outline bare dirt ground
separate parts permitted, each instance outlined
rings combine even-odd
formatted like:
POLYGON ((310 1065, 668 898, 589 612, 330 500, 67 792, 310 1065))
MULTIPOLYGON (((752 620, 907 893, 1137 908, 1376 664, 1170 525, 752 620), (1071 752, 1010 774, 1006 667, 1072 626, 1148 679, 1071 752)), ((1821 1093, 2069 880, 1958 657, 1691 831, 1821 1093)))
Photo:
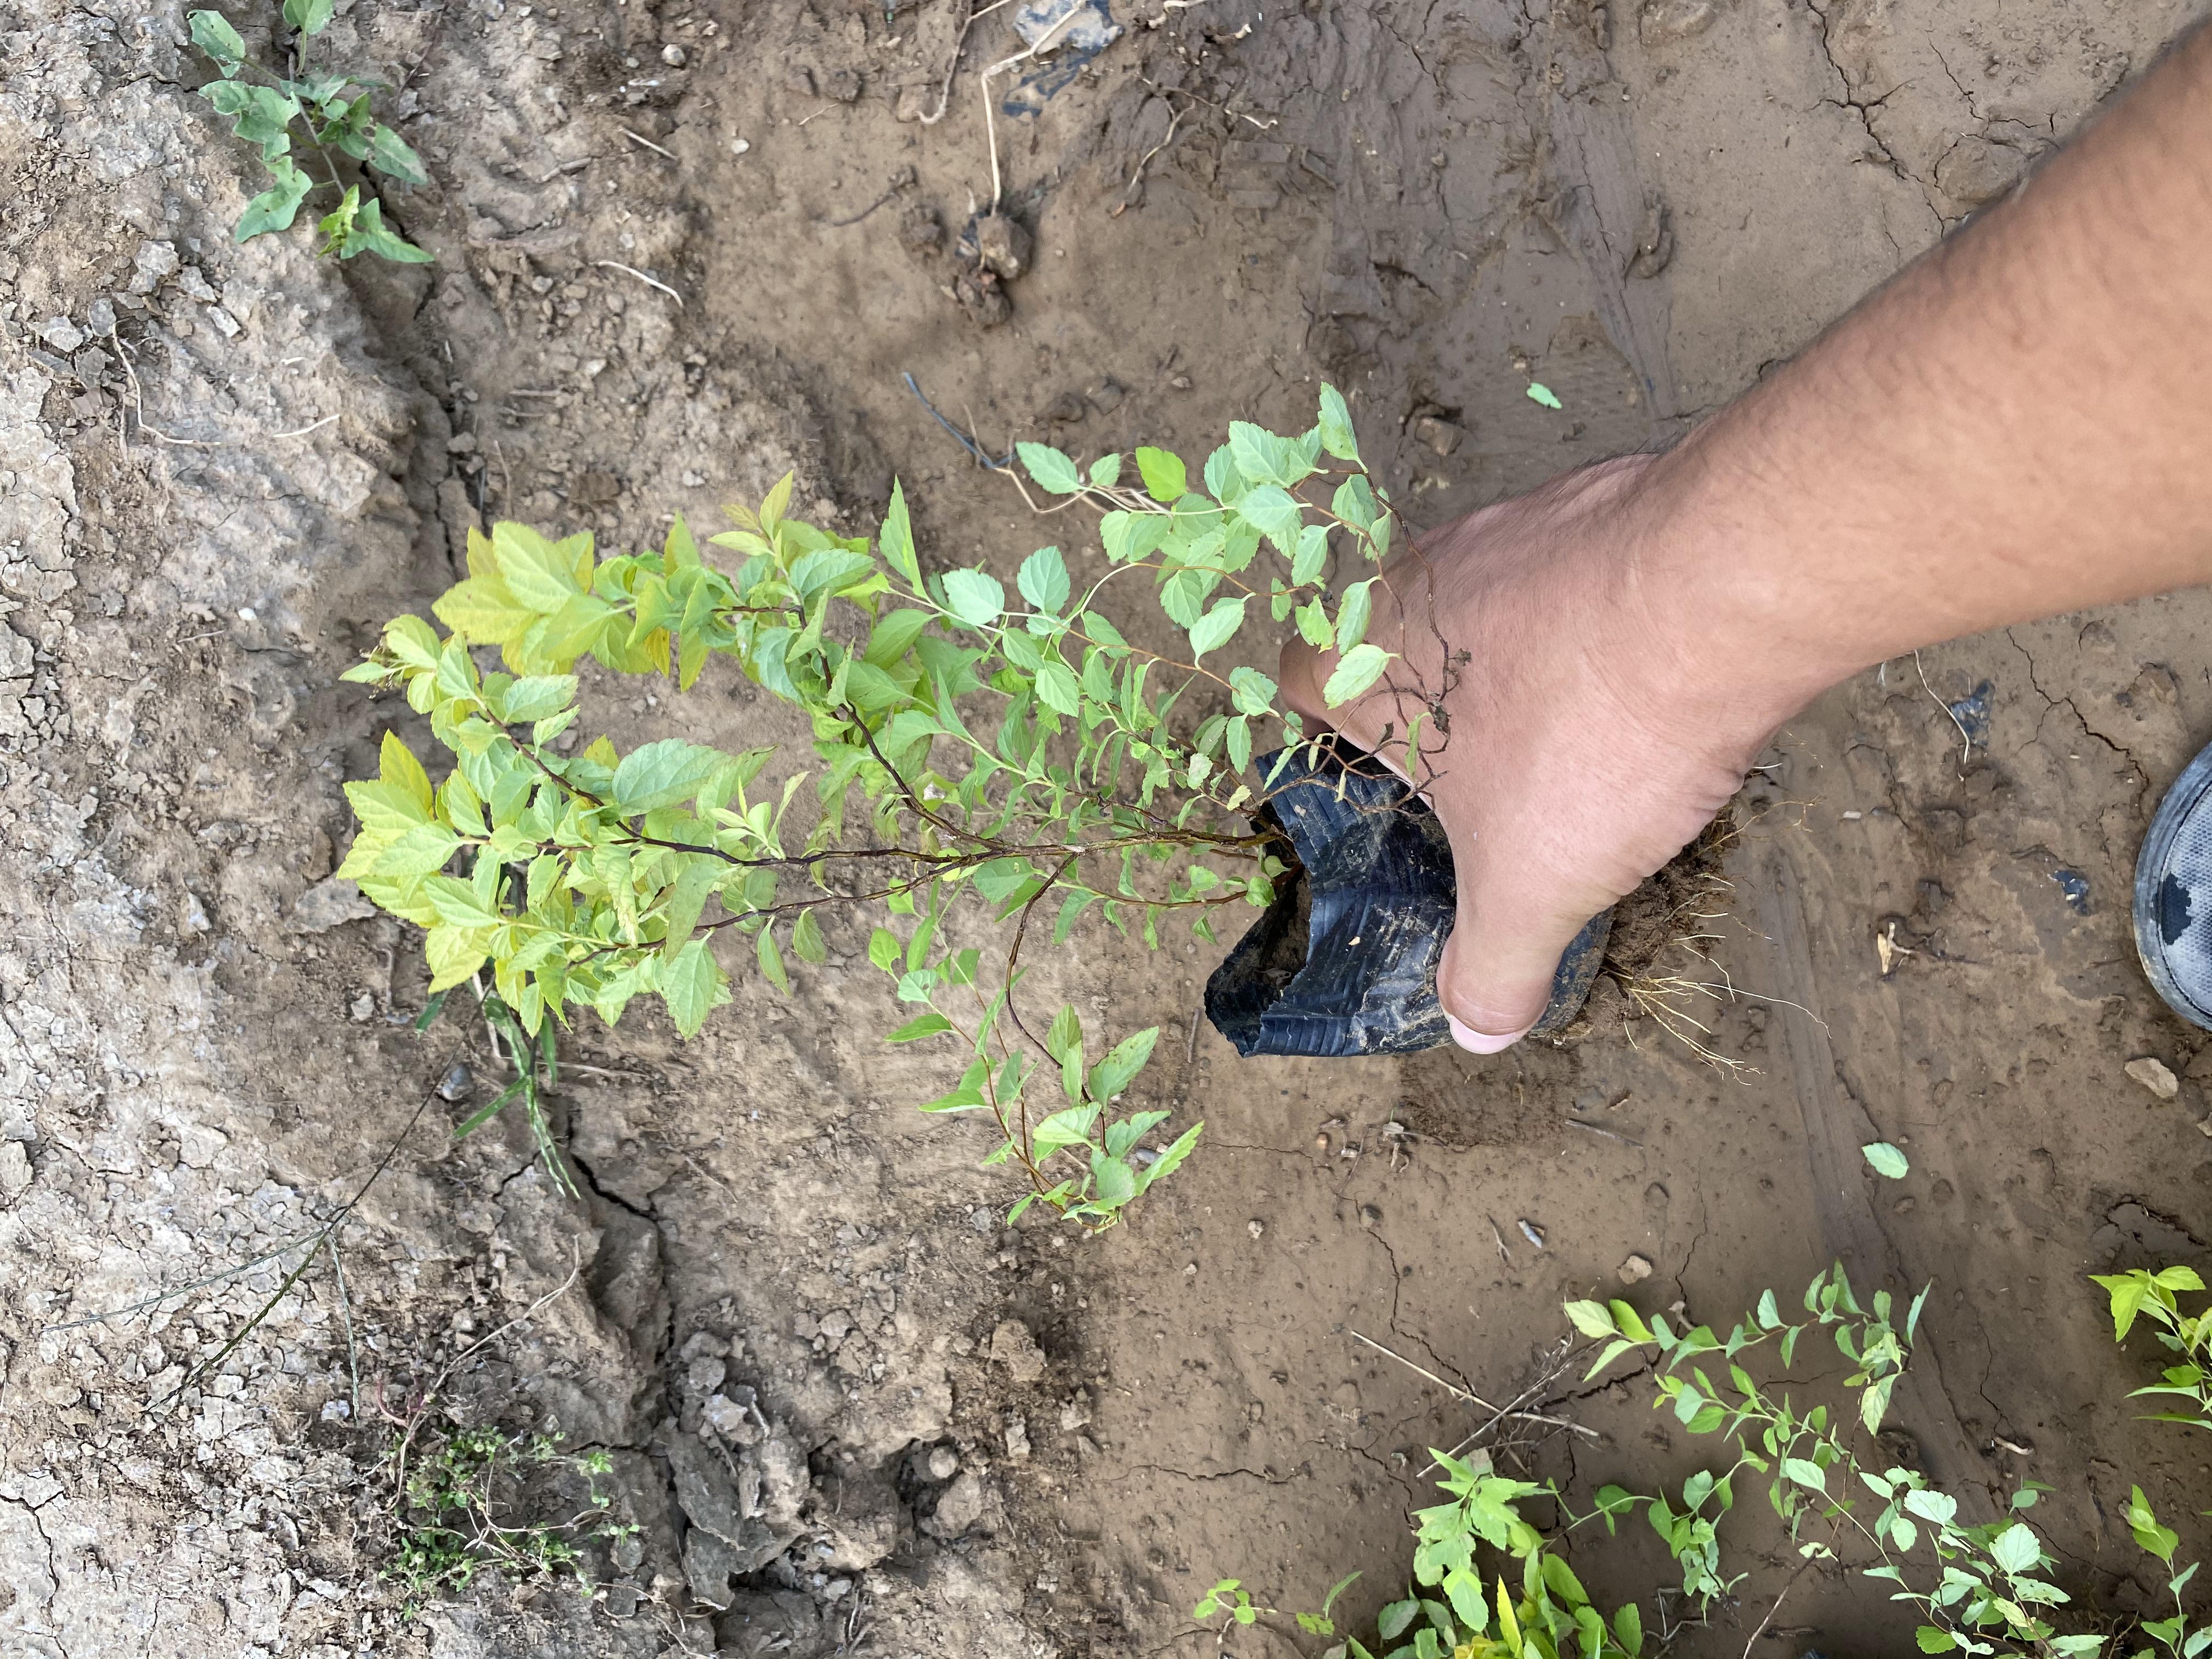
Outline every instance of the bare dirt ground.
MULTIPOLYGON (((340 791, 398 714, 335 680, 383 620, 450 582, 467 526, 501 515, 630 543, 799 471, 801 502, 859 530, 902 477, 936 556, 1015 561, 1043 537, 907 390, 995 449, 1031 434, 1089 453, 1153 441, 1201 455, 1232 416, 1304 426, 1322 377, 1347 391, 1375 469, 1427 523, 1684 428, 2018 177, 2191 20, 2181 4, 1651 0, 1645 4, 1114 3, 1125 34, 1029 117, 998 118, 1004 201, 1035 234, 1031 267, 1000 297, 978 291, 957 244, 994 185, 976 72, 1016 49, 1005 12, 962 27, 962 0, 346 5, 330 35, 338 61, 375 68, 435 178, 400 211, 433 267, 317 264, 300 235, 231 245, 250 159, 197 105, 180 10, 12 0, 0 16, 0 1650, 28 1654, 1209 1653, 1189 1604, 1221 1573, 1296 1606, 1356 1565, 1368 1610, 1401 1575, 1425 1451, 1468 1430, 1468 1410, 1353 1332, 1492 1400, 1543 1374, 1564 1298, 1609 1285, 1631 1252, 1656 1269, 1635 1296, 1718 1320, 1842 1254, 1863 1284, 1938 1282, 1907 1422, 1954 1486, 2049 1481, 2068 1583, 2113 1611, 2142 1601, 2119 1508, 2137 1480, 2167 1517, 2195 1511, 2205 1471, 2185 1442, 2135 1423, 2086 1272, 2205 1255, 2205 1050, 2143 985, 2128 943, 2127 873, 2151 805, 2212 724, 2201 593, 1967 640, 1861 677, 1790 726, 1740 804, 1717 957, 1747 999, 1700 1010, 1745 1073, 1718 1073, 1644 1024, 1486 1060, 1243 1063, 1193 1017, 1209 952, 1129 974, 1106 935, 1085 940, 1064 984, 1113 1024, 1169 1030, 1145 1090, 1210 1127, 1201 1152, 1133 1224, 1096 1244, 996 1221, 1008 1196, 969 1135, 912 1114, 933 1069, 873 1040, 890 1014, 851 936, 788 1004, 746 991, 690 1045, 640 1014, 577 1045, 557 1123, 583 1191, 558 1191, 517 1126, 460 1140, 438 1082, 489 1051, 454 1014, 416 1035, 425 979, 410 939, 327 880, 348 831, 340 791), (593 1559, 599 1598, 486 1589, 406 1620, 390 1587, 388 1449, 422 1389, 443 1376, 463 1415, 605 1449, 632 1544, 593 1559), (329 1249, 219 1365, 215 1357, 336 1218, 329 1249), (1909 1148, 1913 1175, 1876 1191, 1856 1151, 1877 1134, 1909 1148), (2121 1071, 2148 1054, 2183 1079, 2161 1102, 2121 1071)), ((1524 1446, 1529 1465, 1580 1485, 1681 1473, 1691 1455, 1637 1400, 1561 1385, 1551 1404, 1599 1433, 1524 1446)), ((1842 1658, 1901 1638, 1857 1580, 1808 1575, 1775 1634, 1842 1658)), ((1741 1651, 1788 1565, 1752 1530, 1740 1603, 1680 1636, 1682 1653, 1741 1651)), ((725 685, 683 711, 707 738, 799 734, 725 685)), ((1647 1538, 1583 1567, 1617 1595, 1667 1582, 1647 1538)), ((618 739, 665 731, 669 708, 621 705, 618 739)))

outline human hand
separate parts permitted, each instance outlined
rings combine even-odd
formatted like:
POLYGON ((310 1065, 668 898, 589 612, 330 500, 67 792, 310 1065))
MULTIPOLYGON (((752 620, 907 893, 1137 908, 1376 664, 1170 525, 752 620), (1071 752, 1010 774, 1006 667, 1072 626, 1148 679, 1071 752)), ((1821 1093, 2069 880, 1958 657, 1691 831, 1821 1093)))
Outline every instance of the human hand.
POLYGON ((1416 779, 1449 833, 1457 871, 1458 917, 1442 961, 1437 988, 1456 1041, 1475 1053, 1498 1052, 1524 1035, 1543 1012, 1556 963, 1577 932, 1685 847, 1733 795, 1769 733, 1802 699, 1790 675, 1760 676, 1756 642, 1731 639, 1723 615, 1703 634, 1687 561, 1666 546, 1642 487, 1654 458, 1637 455, 1586 468, 1435 531, 1389 563, 1368 637, 1403 656, 1372 692, 1343 708, 1328 710, 1321 693, 1334 657, 1296 641, 1283 651, 1280 680, 1289 702, 1416 779), (1408 722, 1425 708, 1417 760, 1407 753, 1408 722))

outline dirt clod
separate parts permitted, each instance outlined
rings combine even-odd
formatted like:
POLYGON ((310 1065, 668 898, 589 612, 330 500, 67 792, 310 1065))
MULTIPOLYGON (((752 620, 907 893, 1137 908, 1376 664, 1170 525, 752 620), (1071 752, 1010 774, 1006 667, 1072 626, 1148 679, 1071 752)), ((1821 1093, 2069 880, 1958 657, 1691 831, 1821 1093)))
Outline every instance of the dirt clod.
POLYGON ((1641 1254, 1630 1254, 1617 1270, 1617 1276, 1623 1285, 1634 1285, 1650 1278, 1654 1271, 1653 1264, 1649 1257, 1641 1254))
POLYGON ((1032 1383, 1042 1376, 1048 1361, 1027 1325, 1018 1319, 1006 1319, 994 1328, 989 1348, 991 1360, 1004 1367, 1017 1383, 1032 1383))
POLYGON ((2142 1056, 2128 1061, 2124 1068, 2126 1075, 2139 1084, 2158 1099, 2166 1101, 2174 1099, 2179 1092, 2179 1081, 2169 1066, 2155 1056, 2142 1056))

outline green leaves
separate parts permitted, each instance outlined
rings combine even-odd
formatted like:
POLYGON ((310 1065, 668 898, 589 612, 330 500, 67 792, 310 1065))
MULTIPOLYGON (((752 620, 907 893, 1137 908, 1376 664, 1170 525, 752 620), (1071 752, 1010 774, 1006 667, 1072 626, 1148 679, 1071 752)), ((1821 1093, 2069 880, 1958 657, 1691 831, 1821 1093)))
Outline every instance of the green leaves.
POLYGON ((222 13, 203 9, 186 14, 190 34, 194 46, 215 61, 226 76, 234 74, 246 51, 242 39, 222 13))
POLYGON ((1188 493, 1185 465, 1180 458, 1170 452, 1148 447, 1139 447, 1134 453, 1139 473, 1146 490, 1154 501, 1165 504, 1176 503, 1188 493))
POLYGON ((1331 708, 1338 707, 1364 694, 1379 679, 1391 659, 1389 653, 1371 643, 1362 642, 1341 656, 1323 686, 1324 702, 1331 708))
POLYGON ((417 154, 391 127, 376 123, 368 128, 365 161, 368 167, 385 176, 408 185, 418 187, 428 185, 429 177, 417 154))
POLYGON ((1563 407, 1561 401, 1549 387, 1539 382, 1533 382, 1526 388, 1526 395, 1529 399, 1547 409, 1558 410, 1563 407))
POLYGON ((1881 1176, 1893 1180, 1903 1179, 1909 1171, 1909 1162, 1900 1149, 1887 1142, 1876 1142, 1863 1146, 1861 1149, 1867 1164, 1881 1176))
POLYGON ((1322 447, 1334 458, 1355 463, 1359 459, 1348 405, 1336 388, 1325 383, 1320 392, 1318 431, 1322 447))
POLYGON ((697 1035, 711 1009, 732 1000, 726 977, 703 939, 693 939, 659 970, 660 989, 671 1016, 682 1036, 688 1039, 697 1035))
POLYGON ((1047 547, 1037 550, 1023 563, 1018 576, 1018 587, 1024 599, 1037 611, 1057 617, 1067 603, 1071 590, 1070 578, 1065 561, 1058 547, 1047 547))
POLYGON ((970 628, 979 629, 996 622, 1005 611, 1005 591, 1003 586, 988 573, 975 568, 951 571, 944 580, 946 608, 958 621, 970 628))
POLYGON ((1059 449, 1024 441, 1016 445, 1018 456, 1035 483, 1049 493, 1072 495, 1084 488, 1084 480, 1072 459, 1059 449))
MULTIPOLYGON (((234 136, 257 147, 271 183, 251 198, 233 232, 238 242, 290 228, 307 195, 331 179, 311 177, 291 159, 294 123, 303 123, 308 141, 326 158, 348 157, 392 183, 419 187, 429 180, 420 157, 394 130, 371 118, 372 83, 328 70, 299 71, 291 78, 270 76, 271 85, 242 78, 248 65, 243 38, 221 13, 204 9, 187 14, 191 40, 216 65, 222 78, 200 88, 200 96, 228 121, 234 136)), ((319 221, 322 254, 349 259, 366 252, 397 263, 429 263, 432 257, 385 223, 383 203, 357 183, 343 187, 338 202, 319 221)), ((324 32, 334 14, 335 0, 283 0, 283 19, 304 40, 324 32)))
POLYGON ((1227 643, 1241 627, 1245 616, 1246 597, 1218 599, 1207 612, 1189 629, 1189 640, 1194 660, 1227 643))
POLYGON ((241 244, 258 235, 289 228, 304 198, 313 186, 313 181, 289 159, 280 159, 268 166, 274 182, 270 188, 251 198, 234 228, 234 240, 241 244))
MULTIPOLYGON (((874 544, 791 518, 788 476, 703 550, 678 520, 659 548, 599 556, 588 535, 557 540, 509 521, 468 537, 465 574, 421 617, 396 618, 349 682, 400 692, 447 757, 439 782, 394 739, 378 777, 347 785, 361 826, 343 870, 375 903, 422 928, 440 988, 487 976, 521 1031, 534 1035, 587 1007, 611 1024, 640 995, 659 995, 687 1037, 731 994, 734 973, 805 995, 789 964, 830 958, 823 920, 860 911, 869 962, 890 981, 882 1028, 921 1058, 962 1056, 924 1110, 983 1112, 1002 1132, 988 1161, 1021 1170, 1033 1197, 1081 1224, 1101 1229, 1194 1153, 1203 1124, 1156 1141, 1168 1115, 1129 1099, 1158 1042, 1156 1029, 1088 1044, 1071 1006, 1052 1022, 1040 1065, 1023 982, 1038 951, 1072 939, 1088 913, 1126 942, 1153 948, 1178 920, 1209 942, 1221 907, 1266 906, 1286 869, 1248 836, 1254 750, 1296 733, 1269 675, 1226 658, 1262 595, 1279 621, 1306 607, 1361 669, 1369 589, 1356 583, 1334 607, 1318 590, 1331 521, 1295 491, 1321 462, 1322 430, 1288 438, 1249 427, 1208 460, 1209 496, 1191 491, 1182 459, 1161 449, 1137 452, 1138 495, 1118 454, 1078 470, 1060 452, 1030 445, 1024 463, 1048 489, 1111 500, 1099 528, 1112 568, 1086 595, 1059 547, 1032 551, 1009 583, 981 564, 923 578, 903 489, 896 486, 874 544), (770 750, 731 753, 677 734, 624 750, 605 737, 563 752, 551 744, 578 720, 584 658, 616 674, 665 676, 680 692, 720 662, 788 707, 812 748, 758 788, 770 750), (1145 591, 1132 561, 1158 574, 1160 607, 1189 637, 1154 654, 1093 601, 1145 591), (1315 580, 1287 590, 1265 544, 1315 580), (1036 1088, 1050 1070, 1065 1100, 1042 1112, 1036 1088)), ((340 76, 301 80, 302 118, 337 132, 343 155, 403 171, 411 153, 380 146, 363 96, 340 76)), ((377 203, 356 186, 322 218, 332 252, 375 237, 377 203)))
POLYGON ((612 775, 611 803, 625 815, 636 815, 673 805, 697 796, 733 758, 721 751, 675 738, 647 744, 624 757, 612 775))
MULTIPOLYGON (((2140 1486, 2132 1486, 2125 1518, 2138 1546, 2170 1566, 2179 1542, 2178 1534, 2159 1523, 2140 1486)), ((2030 1548, 2035 1547, 2033 1534, 2029 1534, 2030 1548)), ((2026 1531, 2025 1527, 2017 1525, 2011 1530, 2026 1531)))

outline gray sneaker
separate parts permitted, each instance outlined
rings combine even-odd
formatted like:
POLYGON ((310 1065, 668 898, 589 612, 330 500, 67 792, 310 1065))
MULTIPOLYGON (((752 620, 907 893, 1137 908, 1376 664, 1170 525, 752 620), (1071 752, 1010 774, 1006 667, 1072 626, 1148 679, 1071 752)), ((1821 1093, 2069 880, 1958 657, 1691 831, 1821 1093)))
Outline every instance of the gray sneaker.
POLYGON ((2173 1012, 2201 1028, 2212 1029, 2212 748, 2208 748, 2191 761, 2160 803, 2139 854, 2134 885, 2133 915, 2138 956, 2153 986, 2173 1012))

